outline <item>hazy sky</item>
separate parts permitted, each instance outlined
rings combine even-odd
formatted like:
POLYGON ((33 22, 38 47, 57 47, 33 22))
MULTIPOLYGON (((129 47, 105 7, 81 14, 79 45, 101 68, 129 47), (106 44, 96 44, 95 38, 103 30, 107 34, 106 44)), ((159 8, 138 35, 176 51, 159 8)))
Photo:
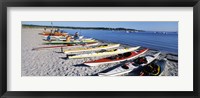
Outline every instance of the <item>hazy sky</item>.
MULTIPOLYGON (((66 22, 57 22, 59 21, 55 22, 53 20, 53 26, 65 26, 82 27, 106 27, 117 28, 119 27, 128 28, 140 30, 153 31, 178 31, 178 22, 99 22, 101 21, 97 22, 70 22, 64 21, 66 22)), ((48 21, 43 22, 39 21, 41 22, 34 21, 34 22, 25 21, 27 22, 22 22, 22 24, 27 24, 38 25, 42 25, 51 26, 51 22, 46 22, 48 21)))

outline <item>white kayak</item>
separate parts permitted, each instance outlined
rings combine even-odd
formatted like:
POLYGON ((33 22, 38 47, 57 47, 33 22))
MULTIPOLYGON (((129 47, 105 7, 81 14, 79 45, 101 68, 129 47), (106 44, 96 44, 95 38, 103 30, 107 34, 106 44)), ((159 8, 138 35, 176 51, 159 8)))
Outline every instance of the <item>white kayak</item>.
POLYGON ((49 49, 62 48, 60 49, 67 48, 73 49, 76 48, 84 47, 88 48, 86 47, 96 46, 100 44, 98 43, 91 43, 87 44, 83 44, 71 45, 51 45, 40 47, 34 48, 31 50, 36 50, 49 49))
POLYGON ((144 66, 149 64, 151 63, 156 59, 157 59, 160 53, 159 51, 158 53, 157 53, 153 55, 148 55, 141 57, 140 57, 136 59, 132 62, 129 62, 112 70, 106 73, 100 73, 97 75, 102 76, 117 76, 122 75, 128 73, 132 71, 140 66, 144 66), (141 60, 145 60, 145 62, 141 62, 141 60))
POLYGON ((64 53, 68 54, 71 53, 83 52, 90 51, 96 51, 104 49, 108 49, 115 48, 120 46, 120 44, 109 44, 105 45, 101 45, 93 47, 89 47, 85 48, 84 47, 75 49, 68 50, 64 50, 64 53))
MULTIPOLYGON (((64 41, 66 40, 66 37, 64 36, 50 36, 50 38, 51 40, 64 41)), ((76 40, 89 40, 90 39, 91 40, 93 38, 84 38, 84 36, 79 36, 79 39, 76 40)), ((49 36, 43 36, 43 40, 47 40, 47 37, 49 36)), ((73 35, 72 38, 73 40, 73 35)))
POLYGON ((68 58, 84 58, 91 57, 104 56, 113 55, 120 54, 133 51, 138 49, 139 48, 141 47, 139 46, 135 47, 134 47, 123 49, 116 49, 103 52, 96 52, 87 54, 83 54, 71 56, 68 56, 68 58))

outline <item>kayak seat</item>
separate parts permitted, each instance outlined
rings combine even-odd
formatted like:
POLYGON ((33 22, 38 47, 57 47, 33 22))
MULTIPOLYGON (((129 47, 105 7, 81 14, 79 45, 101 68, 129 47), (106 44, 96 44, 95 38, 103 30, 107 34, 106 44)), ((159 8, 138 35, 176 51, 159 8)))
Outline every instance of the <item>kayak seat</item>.
POLYGON ((109 46, 107 45, 101 45, 104 46, 109 46))
MULTIPOLYGON (((104 49, 103 49, 99 51, 99 53, 108 51, 104 49)), ((97 53, 98 53, 98 52, 97 51, 97 53)))
POLYGON ((156 76, 157 76, 161 73, 161 69, 159 65, 154 65, 153 70, 151 73, 151 75, 156 76))
POLYGON ((134 62, 138 64, 144 64, 148 62, 145 57, 140 57, 134 60, 134 62))
POLYGON ((128 68, 127 64, 120 66, 124 69, 129 69, 129 66, 128 68))
POLYGON ((116 60, 117 58, 117 56, 110 56, 112 57, 108 57, 108 59, 112 60, 116 60))
POLYGON ((144 67, 142 72, 146 74, 144 75, 151 76, 157 76, 161 73, 161 69, 160 66, 154 63, 153 63, 149 65, 144 67))
POLYGON ((123 58, 123 54, 118 54, 118 58, 120 59, 123 58))
POLYGON ((127 57, 131 55, 131 52, 127 52, 123 54, 123 57, 127 57))

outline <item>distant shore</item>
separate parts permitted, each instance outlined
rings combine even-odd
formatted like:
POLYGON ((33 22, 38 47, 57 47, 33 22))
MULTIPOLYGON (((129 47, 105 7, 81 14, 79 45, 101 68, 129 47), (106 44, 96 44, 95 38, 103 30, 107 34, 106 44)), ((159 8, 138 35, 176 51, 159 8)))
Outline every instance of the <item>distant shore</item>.
MULTIPOLYGON (((65 59, 66 55, 60 52, 61 51, 59 48, 42 50, 38 51, 32 51, 33 48, 44 46, 42 44, 43 41, 42 38, 44 36, 37 34, 43 32, 44 28, 40 27, 34 27, 28 28, 23 26, 22 31, 22 49, 21 51, 22 55, 22 59, 21 74, 23 76, 92 76, 98 74, 98 73, 112 68, 116 66, 120 65, 120 63, 111 64, 107 64, 93 67, 89 67, 84 65, 83 62, 88 61, 95 60, 103 57, 98 57, 79 59, 65 59)), ((165 58, 167 59, 167 63, 164 70, 161 74, 161 76, 178 76, 178 55, 166 52, 162 52, 159 58, 159 59, 163 59, 165 58)), ((156 51, 150 49, 149 51, 144 54, 144 55, 149 54, 151 54, 156 51)), ((129 47, 126 45, 121 45, 121 47, 129 47)))
MULTIPOLYGON (((76 29, 91 30, 109 30, 120 31, 135 32, 144 32, 144 30, 139 30, 127 28, 115 28, 101 27, 77 27, 63 26, 53 26, 53 28, 66 29, 76 29)), ((36 25, 22 25, 23 28, 52 28, 52 26, 48 26, 36 25)))

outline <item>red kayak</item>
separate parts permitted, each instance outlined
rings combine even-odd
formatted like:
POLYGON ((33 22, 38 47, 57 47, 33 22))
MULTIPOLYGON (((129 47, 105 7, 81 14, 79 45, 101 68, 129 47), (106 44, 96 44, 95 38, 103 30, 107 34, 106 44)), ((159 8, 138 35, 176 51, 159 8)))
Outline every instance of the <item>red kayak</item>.
POLYGON ((47 46, 34 48, 31 50, 38 50, 42 49, 55 48, 68 47, 77 47, 88 46, 86 47, 98 45, 98 43, 96 42, 93 43, 81 44, 73 44, 61 45, 57 45, 47 46))
POLYGON ((47 35, 56 36, 66 36, 66 33, 54 32, 56 33, 47 32, 43 32, 45 33, 39 33, 40 35, 49 36, 47 35))
POLYGON ((141 49, 141 50, 130 52, 125 53, 116 55, 114 56, 109 57, 93 61, 86 62, 83 64, 90 66, 97 66, 101 64, 106 64, 111 63, 122 62, 120 61, 130 60, 135 58, 143 54, 147 51, 149 50, 147 49, 141 49))

